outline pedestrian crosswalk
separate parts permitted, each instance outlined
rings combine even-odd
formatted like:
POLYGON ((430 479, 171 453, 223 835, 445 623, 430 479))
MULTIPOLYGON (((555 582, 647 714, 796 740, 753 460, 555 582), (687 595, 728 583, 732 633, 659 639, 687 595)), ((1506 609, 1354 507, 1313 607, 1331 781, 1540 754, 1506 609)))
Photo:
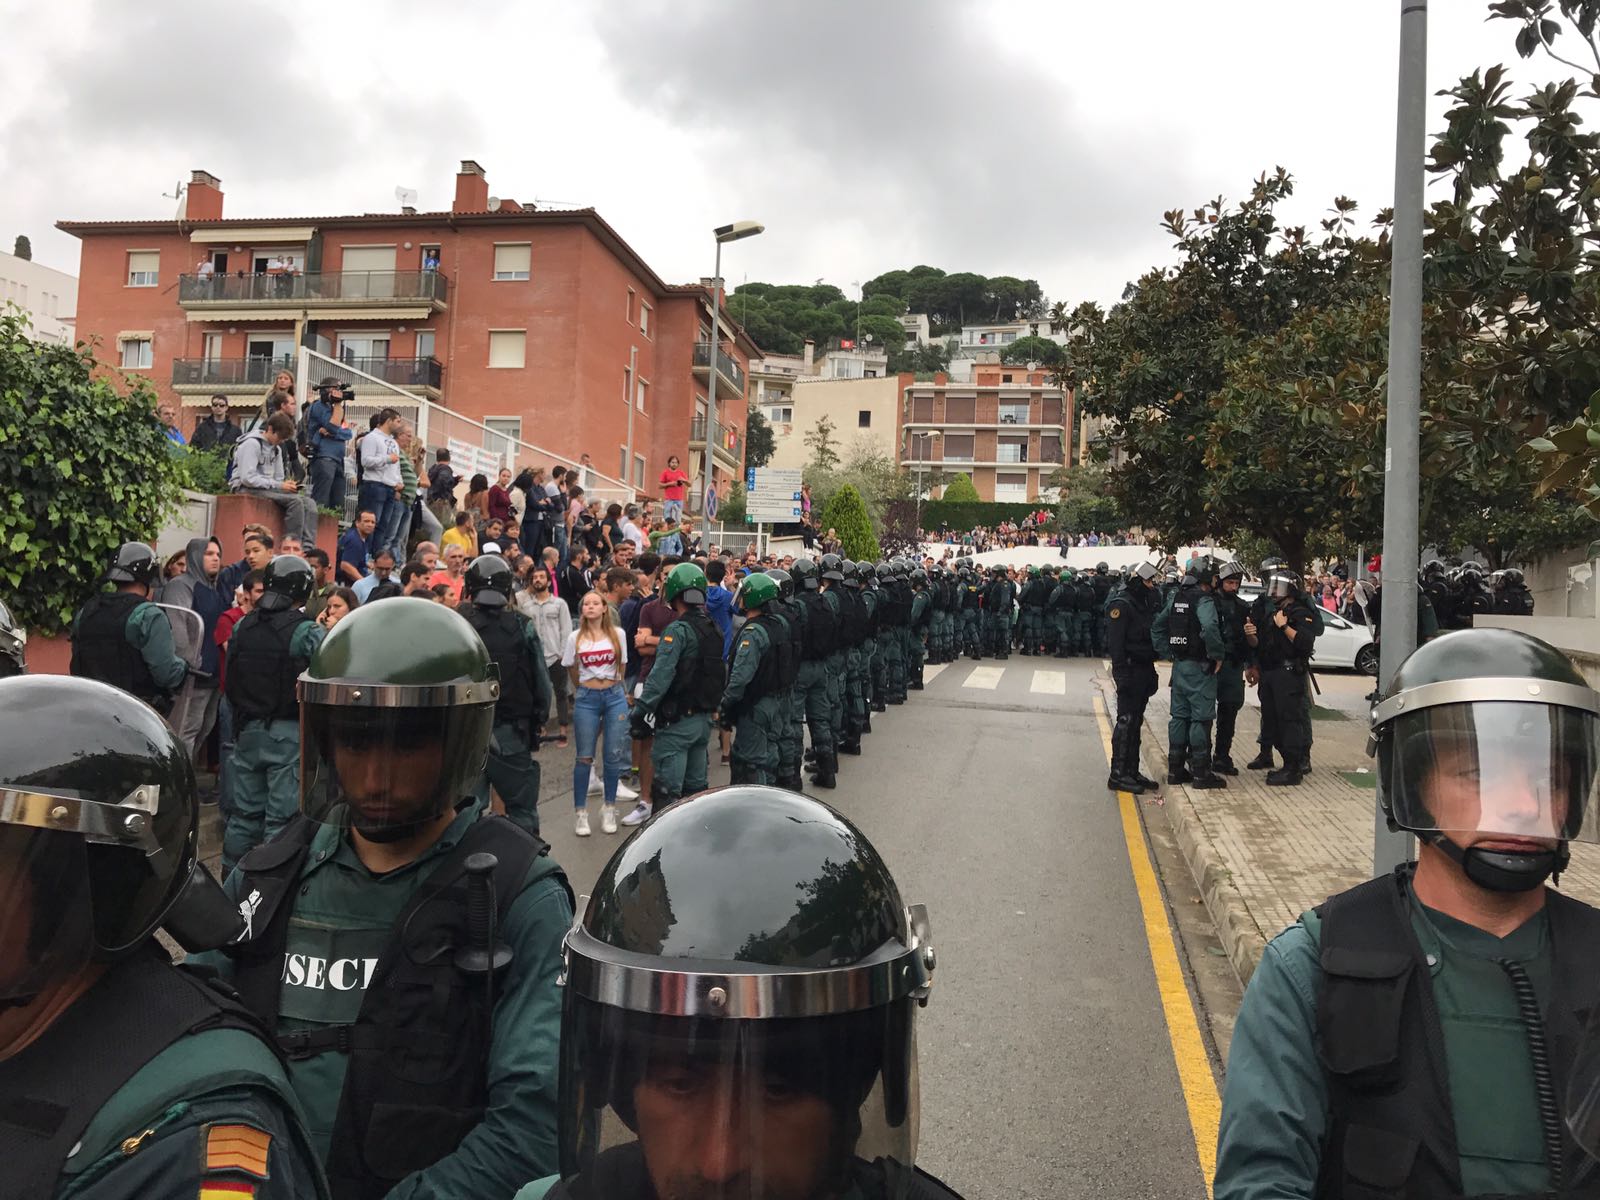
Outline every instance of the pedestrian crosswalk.
POLYGON ((1039 694, 1066 695, 1066 671, 1037 669, 1032 672, 1031 692, 1039 694))
POLYGON ((992 691, 998 687, 1004 675, 1004 668, 997 666, 974 666, 962 684, 963 688, 973 688, 992 691))

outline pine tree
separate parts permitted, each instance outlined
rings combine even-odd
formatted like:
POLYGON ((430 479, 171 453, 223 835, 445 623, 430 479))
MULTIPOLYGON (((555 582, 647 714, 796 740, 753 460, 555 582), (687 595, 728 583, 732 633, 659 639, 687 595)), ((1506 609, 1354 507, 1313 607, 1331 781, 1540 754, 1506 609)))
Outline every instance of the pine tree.
POLYGON ((843 484, 830 499, 822 514, 821 528, 835 530, 841 543, 841 552, 847 559, 874 561, 881 556, 880 546, 873 531, 866 507, 859 492, 852 484, 843 484))
POLYGON ((968 474, 962 473, 955 476, 953 480, 947 485, 941 498, 944 502, 981 502, 981 498, 968 474))
POLYGON ((15 238, 13 255, 23 260, 31 261, 31 242, 27 235, 19 234, 15 238))

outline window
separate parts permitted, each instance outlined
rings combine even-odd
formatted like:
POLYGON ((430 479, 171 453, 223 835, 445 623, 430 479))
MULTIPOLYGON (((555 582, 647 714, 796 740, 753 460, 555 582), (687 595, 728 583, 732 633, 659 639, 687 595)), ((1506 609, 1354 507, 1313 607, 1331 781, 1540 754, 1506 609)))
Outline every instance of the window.
POLYGON ((489 332, 489 343, 488 364, 489 368, 521 368, 525 366, 526 338, 526 330, 501 330, 489 332))
POLYGON ((650 336, 650 321, 652 310, 651 306, 646 303, 640 303, 640 320, 639 325, 641 332, 647 336, 650 336))
POLYGON ((913 396, 912 401, 912 421, 919 423, 931 423, 933 419, 934 403, 933 396, 913 396))
POLYGON ((637 382, 636 393, 636 406, 638 411, 642 413, 647 411, 648 388, 649 386, 648 381, 642 379, 637 382))
POLYGON ((642 456, 635 456, 633 482, 635 487, 643 487, 645 483, 646 473, 646 459, 642 456))
POLYGON ((628 451, 626 446, 619 446, 619 465, 618 478, 626 479, 628 451))
POLYGON ((485 417, 483 421, 487 431, 484 435, 484 447, 499 457, 508 466, 515 462, 516 456, 515 442, 521 438, 522 422, 521 417, 485 417))
POLYGON ((1028 461, 1026 437, 1002 437, 998 442, 996 460, 1005 463, 1019 463, 1028 461))
POLYGON ((627 288, 625 318, 628 324, 633 324, 636 299, 636 293, 634 289, 627 288))
POLYGON ((858 410, 858 428, 869 428, 871 425, 871 414, 870 410, 858 410))
POLYGON ((1059 397, 1046 397, 1042 402, 1041 409, 1042 423, 1060 425, 1063 420, 1063 400, 1059 397))
POLYGON ((1024 501, 1028 499, 1027 473, 1005 473, 996 474, 995 501, 1024 501))
POLYGON ((152 365, 152 340, 147 337, 130 337, 120 339, 121 351, 121 367, 128 369, 149 369, 152 365))
POLYGON ((924 433, 910 435, 908 457, 911 461, 931 461, 933 457, 933 435, 924 433))
POLYGON ((1043 462, 1060 464, 1063 460, 1062 453, 1062 437, 1058 434, 1047 434, 1040 437, 1040 458, 1043 462))
POLYGON ((790 424, 793 420, 793 413, 792 406, 772 406, 767 409, 766 414, 769 423, 776 424, 790 424))
POLYGON ((976 402, 975 397, 947 397, 945 418, 948 423, 969 424, 975 423, 975 412, 976 402))
POLYGON ((974 462, 974 434, 947 434, 944 438, 944 462, 974 462))
POLYGON ((1029 412, 1029 406, 1025 403, 1020 404, 998 404, 998 416, 1000 424, 1028 424, 1029 412))
POLYGON ((1013 374, 1002 374, 1002 384, 1013 384, 1013 374))
POLYGON ((435 343, 436 334, 434 330, 429 329, 416 331, 415 357, 420 360, 424 360, 432 358, 435 352, 435 343))
POLYGON ((531 244, 496 244, 494 248, 494 281, 511 281, 526 280, 530 279, 531 255, 531 244))
POLYGON ((131 251, 128 255, 128 274, 127 287, 154 287, 158 285, 159 267, 159 251, 131 251))

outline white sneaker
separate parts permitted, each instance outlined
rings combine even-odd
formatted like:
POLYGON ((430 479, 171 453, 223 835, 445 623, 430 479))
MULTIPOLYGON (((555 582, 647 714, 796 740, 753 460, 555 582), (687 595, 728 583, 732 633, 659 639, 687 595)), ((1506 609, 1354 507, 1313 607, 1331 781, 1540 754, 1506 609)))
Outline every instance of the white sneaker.
POLYGON ((588 786, 588 795, 599 795, 603 793, 603 789, 602 772, 591 770, 588 786))
POLYGON ((637 799, 640 794, 635 790, 630 788, 619 780, 617 788, 617 798, 622 800, 637 799))
POLYGON ((586 808, 578 808, 576 812, 575 832, 578 837, 587 837, 591 835, 588 813, 586 808))
POLYGON ((602 807, 601 827, 605 834, 615 834, 618 830, 618 825, 616 813, 616 808, 614 804, 607 804, 602 807))
POLYGON ((622 825, 637 826, 647 820, 652 814, 652 805, 648 802, 641 801, 622 821, 622 825))
MULTIPOLYGON (((603 777, 601 773, 597 772, 591 774, 588 790, 588 795, 603 795, 603 777)), ((617 787, 617 797, 624 800, 637 799, 640 793, 630 788, 619 780, 617 787)))

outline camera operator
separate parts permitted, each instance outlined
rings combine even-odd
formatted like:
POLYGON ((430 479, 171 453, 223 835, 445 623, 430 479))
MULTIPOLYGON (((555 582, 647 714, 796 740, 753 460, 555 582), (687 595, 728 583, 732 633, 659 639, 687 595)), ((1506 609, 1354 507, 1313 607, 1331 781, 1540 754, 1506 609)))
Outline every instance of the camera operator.
POLYGON ((345 459, 353 431, 345 418, 345 403, 355 395, 352 385, 329 375, 317 385, 317 398, 310 406, 308 417, 310 456, 309 471, 311 494, 319 507, 343 511, 346 490, 345 459))

